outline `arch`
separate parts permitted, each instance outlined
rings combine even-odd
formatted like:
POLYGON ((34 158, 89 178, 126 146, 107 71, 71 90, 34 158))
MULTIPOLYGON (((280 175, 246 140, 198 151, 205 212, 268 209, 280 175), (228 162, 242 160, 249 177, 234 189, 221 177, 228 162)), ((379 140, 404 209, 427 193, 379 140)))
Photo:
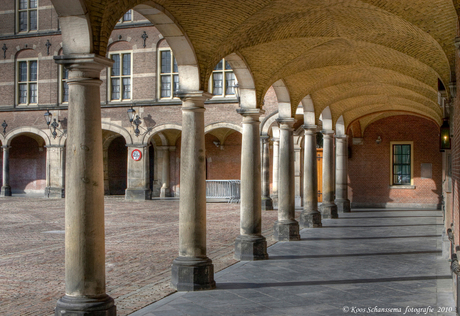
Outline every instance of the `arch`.
POLYGON ((233 53, 225 57, 225 59, 230 65, 238 81, 240 104, 241 108, 260 108, 260 105, 257 104, 257 99, 256 94, 255 85, 252 73, 249 68, 245 60, 239 55, 235 53, 233 53))
POLYGON ((339 136, 344 136, 346 134, 345 131, 345 125, 343 117, 343 115, 341 115, 338 119, 336 123, 336 135, 339 136))
POLYGON ((124 128, 120 126, 116 125, 112 123, 106 122, 102 122, 102 129, 104 130, 108 130, 119 134, 125 138, 125 141, 127 145, 129 144, 133 144, 133 140, 129 132, 124 128))
POLYGON ((3 134, 0 133, 0 142, 2 146, 6 144, 5 137, 4 138, 3 134))
POLYGON ((274 111, 276 112, 273 112, 266 117, 264 119, 261 124, 260 131, 261 129, 261 136, 267 136, 272 125, 276 120, 279 116, 279 111, 274 111))
MULTIPOLYGON (((182 132, 182 126, 178 124, 162 124, 152 129, 147 133, 145 135, 142 141, 143 146, 144 145, 147 145, 150 141, 152 137, 161 132, 168 130, 176 130, 182 132)), ((166 145, 168 144, 163 144, 166 145)))
POLYGON ((272 85, 275 91, 277 98, 278 104, 279 118, 285 119, 286 118, 292 118, 292 113, 290 95, 285 83, 282 79, 281 79, 277 81, 272 85))
POLYGON ((74 53, 93 53, 93 39, 90 19, 88 10, 86 7, 84 0, 51 0, 52 3, 59 17, 59 24, 61 29, 64 54, 67 55, 74 53))
POLYGON ((316 123, 316 119, 314 105, 312 99, 310 95, 307 95, 307 96, 303 98, 301 102, 303 107, 304 123, 306 125, 317 125, 316 123))
POLYGON ((322 126, 323 130, 329 132, 333 131, 333 126, 331 110, 330 109, 328 105, 323 111, 321 114, 320 120, 322 121, 322 126))
POLYGON ((138 5, 132 8, 142 15, 155 25, 158 30, 164 37, 173 51, 177 62, 180 85, 180 90, 185 91, 195 91, 204 90, 205 80, 200 81, 200 72, 195 51, 190 41, 183 30, 171 15, 161 6, 151 1, 149 1, 138 5))
POLYGON ((210 124, 205 127, 205 134, 210 132, 213 130, 221 128, 231 129, 236 131, 242 134, 243 130, 241 126, 232 123, 224 122, 217 122, 219 123, 214 123, 210 124))
MULTIPOLYGON (((32 127, 20 127, 14 129, 6 135, 5 139, 5 143, 8 147, 9 146, 11 145, 11 141, 17 136, 24 134, 31 134, 39 136, 44 141, 45 145, 46 146, 50 146, 51 142, 48 135, 43 131, 39 129, 32 127)), ((38 140, 36 138, 32 137, 36 140, 38 140)))

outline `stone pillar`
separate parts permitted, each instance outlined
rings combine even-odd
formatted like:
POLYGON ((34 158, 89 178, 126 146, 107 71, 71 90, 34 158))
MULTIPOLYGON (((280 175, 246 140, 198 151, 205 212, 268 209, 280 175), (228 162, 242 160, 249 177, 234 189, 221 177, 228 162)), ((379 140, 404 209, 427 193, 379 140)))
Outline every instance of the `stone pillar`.
POLYGON ((333 138, 333 131, 323 131, 323 201, 321 205, 321 211, 323 219, 338 218, 337 206, 334 202, 334 171, 333 138))
POLYGON ((273 202, 270 196, 270 187, 269 174, 270 170, 269 165, 269 136, 261 136, 260 138, 262 142, 262 210, 273 210, 273 202))
POLYGON ((242 260, 259 260, 268 259, 266 238, 262 236, 261 219, 261 163, 260 159, 259 116, 264 112, 258 109, 239 109, 238 111, 243 117, 242 151, 241 152, 241 189, 240 218, 240 235, 236 238, 235 245, 235 259, 242 260))
POLYGON ((12 196, 11 189, 9 182, 9 152, 10 146, 5 145, 3 146, 2 147, 3 151, 3 155, 2 178, 2 185, 1 189, 0 194, 1 197, 12 196))
POLYGON ((274 208, 278 208, 278 199, 279 169, 279 129, 278 127, 274 127, 272 128, 273 136, 272 140, 273 144, 273 154, 272 177, 272 192, 271 196, 273 203, 274 208))
POLYGON ((64 170, 65 166, 62 160, 64 159, 63 151, 66 150, 64 146, 55 145, 51 145, 46 147, 47 152, 46 157, 46 180, 45 197, 50 198, 64 198, 64 193, 63 178, 64 170))
POLYGON ((335 136, 336 144, 336 177, 335 175, 336 183, 336 195, 335 204, 337 205, 338 213, 351 212, 350 200, 348 198, 348 179, 347 175, 348 158, 348 138, 347 134, 342 136, 335 136))
POLYGON ((304 129, 305 129, 304 150, 304 176, 303 181, 303 210, 300 216, 300 226, 303 228, 311 228, 322 227, 321 218, 321 214, 318 210, 318 190, 316 144, 316 125, 309 126, 305 124, 304 129))
POLYGON ((68 136, 67 140, 66 169, 65 230, 65 296, 58 300, 55 312, 55 316, 76 315, 88 315, 109 316, 116 315, 116 309, 113 299, 106 294, 105 277, 104 193, 103 180, 102 139, 100 100, 100 73, 103 68, 110 66, 113 62, 109 59, 92 54, 82 54, 67 56, 54 56, 57 64, 64 64, 69 70, 68 136))
POLYGON ((162 153, 162 167, 161 174, 162 172, 161 182, 160 197, 164 198, 165 197, 169 197, 170 195, 170 152, 171 148, 170 146, 157 146, 157 150, 158 148, 162 153))
POLYGON ((142 144, 128 144, 128 153, 127 188, 125 191, 125 200, 147 200, 151 199, 151 192, 149 186, 149 154, 148 145, 142 144))
POLYGON ((206 255, 206 161, 204 127, 204 101, 212 96, 208 93, 201 91, 179 91, 178 96, 182 101, 182 125, 180 179, 179 231, 179 256, 173 261, 172 270, 171 285, 179 291, 191 291, 211 289, 215 288, 213 263, 206 255))
POLYGON ((274 239, 278 241, 291 241, 300 240, 299 229, 299 225, 295 218, 295 205, 294 160, 293 127, 294 119, 279 119, 277 120, 280 125, 280 137, 279 160, 279 177, 278 200, 278 220, 274 226, 274 239))
MULTIPOLYGON (((301 147, 296 145, 294 145, 294 167, 295 189, 295 207, 301 207, 302 205, 302 196, 301 192, 302 188, 301 177, 301 147)), ((300 136, 296 136, 297 139, 300 136)))

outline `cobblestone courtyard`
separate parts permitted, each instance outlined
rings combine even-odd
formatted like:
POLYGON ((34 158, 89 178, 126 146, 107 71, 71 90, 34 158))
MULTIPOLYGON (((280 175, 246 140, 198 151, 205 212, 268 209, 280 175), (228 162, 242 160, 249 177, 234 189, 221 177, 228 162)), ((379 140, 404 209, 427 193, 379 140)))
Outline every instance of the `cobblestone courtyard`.
MULTIPOLYGON (((57 299, 64 295, 64 200, 51 200, 39 198, 11 197, 0 199, 1 222, 0 227, 1 248, 0 265, 0 315, 52 315, 57 299)), ((127 315, 175 291, 169 285, 170 265, 178 253, 178 214, 179 202, 157 200, 141 202, 127 202, 121 197, 105 197, 106 267, 107 293, 116 300, 118 315, 127 315)), ((207 203, 208 255, 213 260, 216 272, 236 262, 233 258, 233 243, 239 232, 239 204, 207 203)), ((277 216, 277 212, 263 212, 263 229, 269 245, 273 243, 271 236, 273 224, 277 216)))

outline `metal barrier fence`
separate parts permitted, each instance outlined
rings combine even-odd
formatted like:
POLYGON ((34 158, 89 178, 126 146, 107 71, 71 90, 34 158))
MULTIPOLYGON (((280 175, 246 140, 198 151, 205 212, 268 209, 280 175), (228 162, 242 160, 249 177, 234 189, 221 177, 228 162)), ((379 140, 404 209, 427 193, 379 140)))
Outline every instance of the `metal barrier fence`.
POLYGON ((240 197, 240 180, 206 180, 206 198, 213 199, 221 199, 228 200, 228 203, 239 203, 240 197))

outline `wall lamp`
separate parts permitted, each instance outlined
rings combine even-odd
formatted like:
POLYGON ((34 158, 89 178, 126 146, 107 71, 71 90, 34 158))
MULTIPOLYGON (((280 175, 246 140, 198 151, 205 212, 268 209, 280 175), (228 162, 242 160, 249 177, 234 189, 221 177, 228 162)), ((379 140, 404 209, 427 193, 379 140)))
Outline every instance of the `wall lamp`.
POLYGON ((136 126, 134 130, 135 135, 138 137, 140 134, 139 125, 143 124, 138 114, 137 116, 135 111, 132 106, 131 107, 127 112, 130 123, 134 124, 136 126))
POLYGON ((7 134, 6 133, 6 129, 8 125, 6 122, 6 121, 5 119, 1 126, 3 127, 3 135, 7 134))
POLYGON ((47 126, 49 127, 52 132, 52 135, 54 139, 56 138, 57 134, 56 130, 59 126, 60 120, 57 121, 55 117, 53 120, 52 116, 52 112, 51 114, 48 109, 47 111, 44 115, 47 126))
POLYGON ((450 128, 449 123, 447 118, 443 118, 443 123, 440 128, 440 152, 445 152, 443 151, 451 149, 451 143, 450 132, 450 128))
POLYGON ((215 140, 214 142, 213 140, 214 145, 218 148, 220 147, 221 143, 219 140, 215 140))
POLYGON ((376 144, 380 144, 382 141, 381 136, 378 136, 376 140, 376 144))

